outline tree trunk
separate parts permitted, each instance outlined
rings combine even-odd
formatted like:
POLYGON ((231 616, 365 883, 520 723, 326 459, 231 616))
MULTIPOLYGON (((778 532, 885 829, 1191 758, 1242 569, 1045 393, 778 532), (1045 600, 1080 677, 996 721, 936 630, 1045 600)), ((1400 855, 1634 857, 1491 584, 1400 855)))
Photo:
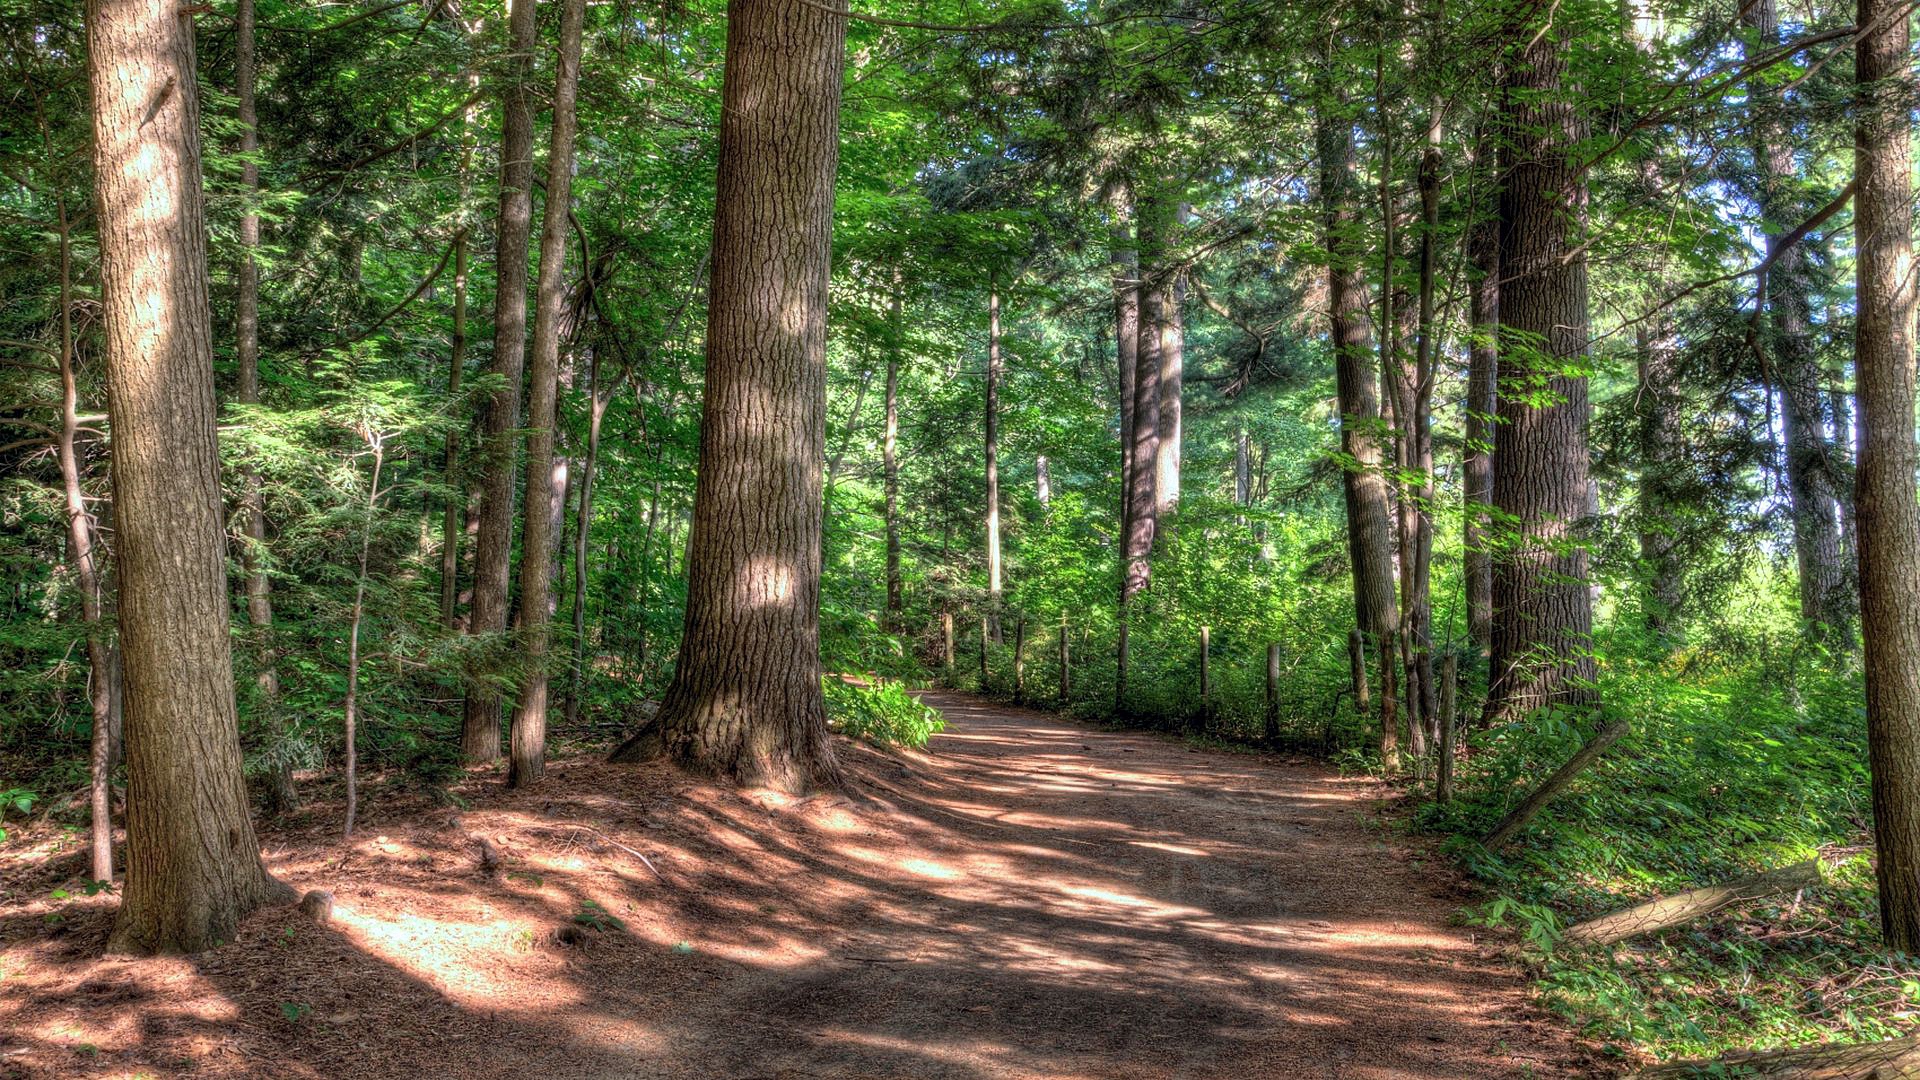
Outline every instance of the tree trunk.
POLYGON ((591 529, 603 423, 613 391, 602 385, 599 352, 595 351, 589 361, 588 386, 589 412, 588 445, 580 476, 574 538, 572 607, 573 655, 566 698, 565 718, 569 724, 577 723, 581 714, 584 692, 591 672, 587 628, 587 593, 591 529))
MULTIPOLYGON (((1497 401, 1500 276, 1499 227, 1497 214, 1476 210, 1479 215, 1470 229, 1468 244, 1472 267, 1469 300, 1469 370, 1465 411, 1464 485, 1465 515, 1464 565, 1466 610, 1469 638, 1485 657, 1490 649, 1492 632, 1492 563, 1490 547, 1493 463, 1497 401)), ((1476 162, 1492 178, 1493 140, 1485 134, 1477 141, 1476 162)))
MULTIPOLYGON (((481 421, 479 527, 475 545, 473 595, 468 628, 475 635, 502 633, 507 629, 514 525, 515 476, 526 343, 528 248, 530 243, 533 133, 529 86, 536 43, 535 0, 512 0, 509 16, 510 54, 502 84, 502 130, 499 204, 495 254, 496 290, 492 372, 505 381, 486 404, 481 421)), ((468 762, 492 761, 500 756, 500 697, 485 681, 475 681, 467 691, 461 749, 468 762)))
POLYGON ((1563 934, 1568 941, 1604 945, 1679 926, 1738 904, 1819 887, 1825 882, 1823 864, 1818 858, 1785 867, 1772 869, 1713 886, 1698 888, 1660 897, 1573 925, 1563 934))
POLYGON ((845 28, 844 18, 799 0, 731 0, 729 7, 704 399, 684 637, 672 682, 655 722, 615 751, 614 760, 635 760, 664 752, 687 768, 740 784, 796 791, 840 784, 822 697, 818 626, 824 454, 826 316, 845 28))
POLYGON ((883 444, 884 504, 886 559, 886 631, 899 634, 903 628, 903 592, 899 511, 899 378, 904 342, 902 281, 900 271, 896 267, 888 315, 889 336, 886 369, 883 444))
POLYGON ((1912 571, 1920 562, 1920 501, 1916 500, 1914 305, 1912 276, 1909 29, 1905 9, 1888 0, 1858 0, 1856 24, 1864 29, 1856 50, 1855 209, 1857 314, 1855 338, 1859 455, 1855 484, 1869 753, 1881 917, 1885 944, 1901 953, 1920 953, 1920 585, 1912 571))
POLYGON ((1423 757, 1428 743, 1438 743, 1437 696, 1432 658, 1431 573, 1433 537, 1432 509, 1435 495, 1433 472, 1432 403, 1439 349, 1436 292, 1440 219, 1441 151, 1443 102, 1437 99, 1430 104, 1427 143, 1420 162, 1418 180, 1421 215, 1414 384, 1410 396, 1411 414, 1406 423, 1409 465, 1413 474, 1410 561, 1403 570, 1404 616, 1408 638, 1410 693, 1410 725, 1414 753, 1423 757))
MULTIPOLYGON (((1335 352, 1344 469, 1343 482, 1357 626, 1370 647, 1386 641, 1396 622, 1392 545, 1388 491, 1380 443, 1382 423, 1368 315, 1370 303, 1360 259, 1352 166, 1352 130, 1346 121, 1324 114, 1318 122, 1322 198, 1328 263, 1328 299, 1331 342, 1335 352)), ((1356 702, 1365 699, 1364 685, 1356 688, 1356 702)))
POLYGON ((1001 617, 1004 595, 999 489, 998 446, 999 438, 999 387, 1002 376, 1000 298, 997 285, 990 285, 989 302, 989 342, 984 391, 984 434, 985 524, 989 587, 987 624, 992 641, 997 645, 1002 640, 1001 617))
POLYGON ((1134 418, 1140 325, 1139 256, 1133 231, 1131 190, 1123 181, 1115 184, 1109 194, 1111 279, 1114 298, 1114 324, 1120 400, 1121 484, 1121 518, 1123 530, 1131 512, 1129 502, 1133 488, 1131 480, 1134 457, 1134 418))
POLYGON ((1635 1080, 1681 1080, 1685 1078, 1739 1075, 1754 1080, 1915 1080, 1920 1077, 1920 1034, 1887 1041, 1863 1044, 1831 1044, 1758 1052, 1735 1052, 1718 1059, 1671 1062, 1636 1073, 1635 1080))
POLYGON ((1656 315, 1636 328, 1639 385, 1633 401, 1639 414, 1637 432, 1640 473, 1638 551, 1646 581, 1646 625, 1655 635, 1669 635, 1684 601, 1682 555, 1673 522, 1683 505, 1686 463, 1680 454, 1682 442, 1677 346, 1663 319, 1656 315))
POLYGON ((142 954, 196 952, 230 939, 245 914, 290 892, 266 874, 249 818, 233 686, 198 115, 192 24, 170 0, 93 0, 87 21, 107 371, 112 429, 128 781, 126 882, 109 949, 142 954))
POLYGON ((551 647, 551 575, 556 546, 553 502, 564 495, 556 487, 554 448, 561 338, 560 322, 566 298, 565 262, 575 139, 575 108, 580 64, 585 0, 564 0, 547 172, 529 380, 527 447, 522 549, 519 577, 521 645, 528 669, 511 721, 508 787, 526 787, 543 776, 549 689, 548 657, 551 647))
POLYGON ((343 712, 343 730, 346 800, 343 830, 343 837, 351 839, 356 821, 358 798, 357 775, 357 733, 361 630, 363 626, 372 526, 379 509, 380 484, 384 460, 384 436, 370 426, 365 434, 372 457, 372 465, 361 533, 353 604, 351 608, 346 688, 343 712))
MULTIPOLYGON (((1826 433, 1824 375, 1812 334, 1811 287, 1800 245, 1780 247, 1781 233, 1807 214, 1799 194, 1802 183, 1794 158, 1793 126, 1781 93, 1762 77, 1748 84, 1752 142, 1757 170, 1757 203, 1768 229, 1768 255, 1773 263, 1761 279, 1761 299, 1769 332, 1759 345, 1764 376, 1779 393, 1802 617, 1824 638, 1837 644, 1848 641, 1856 608, 1841 535, 1839 496, 1840 477, 1826 433)), ((1777 47, 1780 38, 1774 0, 1755 0, 1742 8, 1742 21, 1756 33, 1748 51, 1768 52, 1777 47)))
POLYGON ((1494 560, 1492 661, 1487 716, 1501 719, 1552 704, 1583 706, 1595 701, 1588 561, 1582 535, 1588 492, 1587 424, 1590 410, 1583 367, 1588 346, 1587 264, 1576 238, 1584 223, 1586 172, 1577 148, 1584 130, 1563 80, 1569 47, 1562 27, 1537 28, 1523 23, 1508 28, 1514 48, 1506 63, 1507 143, 1501 206, 1501 377, 1512 392, 1500 394, 1494 470, 1494 503, 1512 531, 1494 560))
MULTIPOLYGON (((450 431, 445 438, 443 480, 451 493, 443 509, 442 531, 440 612, 442 625, 451 630, 457 627, 460 539, 466 500, 460 473, 458 433, 450 431)), ((463 226, 455 238, 453 324, 449 363, 448 398, 453 401, 459 395, 463 379, 467 346, 469 231, 463 226)))
POLYGON ((1629 723, 1624 717, 1608 723, 1552 774, 1528 795, 1494 827, 1482 842, 1490 851, 1500 848, 1522 829, 1581 773, 1629 731, 1629 723))
POLYGON ((79 416, 72 319, 71 228, 63 195, 57 196, 60 336, 58 358, 62 395, 61 426, 55 449, 63 484, 69 541, 78 591, 89 666, 89 694, 92 727, 90 737, 90 870, 93 881, 113 881, 111 800, 112 790, 115 673, 109 634, 103 618, 102 578, 95 547, 96 525, 85 503, 78 439, 79 416))
MULTIPOLYGON (((1119 597, 1115 710, 1125 712, 1130 650, 1129 607, 1150 582, 1152 552, 1157 526, 1156 461, 1161 401, 1159 344, 1160 294, 1143 286, 1138 289, 1138 310, 1134 352, 1134 373, 1126 489, 1123 502, 1123 575, 1119 597)), ((1143 199, 1135 216, 1139 262, 1144 265, 1160 252, 1162 241, 1155 202, 1143 199)))
POLYGON ((1155 495, 1158 516, 1164 518, 1176 509, 1180 496, 1183 434, 1184 304, 1186 289, 1185 274, 1176 270, 1173 263, 1178 254, 1169 247, 1186 220, 1187 208, 1182 205, 1176 207, 1167 222, 1176 228, 1160 233, 1155 262, 1145 270, 1151 275, 1151 287, 1156 294, 1160 400, 1158 435, 1155 450, 1155 495))

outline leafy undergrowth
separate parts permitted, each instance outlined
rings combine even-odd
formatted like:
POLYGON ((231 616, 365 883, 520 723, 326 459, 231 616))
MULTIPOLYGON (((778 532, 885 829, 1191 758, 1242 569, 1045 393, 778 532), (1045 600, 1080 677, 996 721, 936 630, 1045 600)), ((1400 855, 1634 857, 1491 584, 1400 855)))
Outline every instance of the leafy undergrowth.
POLYGON ((830 676, 823 680, 830 726, 841 734, 875 744, 922 749, 931 737, 945 728, 945 720, 941 714, 912 695, 904 682, 882 678, 856 684, 830 676))
POLYGON ((1712 1058, 1732 1050, 1883 1039, 1907 1033, 1920 1013, 1920 964, 1881 948, 1869 851, 1871 817, 1859 678, 1846 662, 1821 655, 1794 656, 1786 642, 1762 639, 1736 647, 1710 642, 1649 662, 1613 663, 1603 678, 1607 708, 1631 717, 1634 730, 1505 851, 1490 854, 1476 841, 1521 794, 1563 760, 1600 719, 1578 726, 1551 715, 1470 736, 1473 754, 1455 803, 1423 805, 1415 825, 1449 835, 1447 846, 1496 898, 1467 911, 1469 920, 1518 929, 1546 1003, 1623 1057, 1712 1058), (1606 948, 1575 947, 1560 936, 1567 925, 1647 898, 1813 858, 1827 858, 1828 887, 1722 912, 1701 921, 1606 948))

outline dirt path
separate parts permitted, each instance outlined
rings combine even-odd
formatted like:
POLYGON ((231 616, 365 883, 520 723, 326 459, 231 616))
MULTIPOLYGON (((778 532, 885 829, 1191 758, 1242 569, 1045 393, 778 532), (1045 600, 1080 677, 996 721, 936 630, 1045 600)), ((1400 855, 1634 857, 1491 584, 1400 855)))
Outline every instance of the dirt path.
POLYGON ((1389 836, 1372 814, 1373 785, 1265 757, 1198 751, 1157 736, 1106 732, 1048 716, 939 695, 951 725, 924 756, 852 755, 864 797, 788 804, 691 785, 664 768, 616 768, 585 757, 562 760, 531 800, 476 778, 473 807, 458 814, 378 799, 367 837, 346 854, 317 842, 333 824, 323 813, 271 855, 284 878, 337 893, 341 915, 324 931, 283 910, 251 920, 240 941, 197 962, 87 960, 105 930, 106 908, 69 910, 68 931, 50 938, 29 919, 0 921, 0 974, 16 992, 0 1010, 0 1075, 116 1075, 131 1065, 185 1075, 723 1078, 1335 1078, 1339 1080, 1583 1076, 1579 1048, 1525 1005, 1524 982, 1448 918, 1459 903, 1450 873, 1389 836))

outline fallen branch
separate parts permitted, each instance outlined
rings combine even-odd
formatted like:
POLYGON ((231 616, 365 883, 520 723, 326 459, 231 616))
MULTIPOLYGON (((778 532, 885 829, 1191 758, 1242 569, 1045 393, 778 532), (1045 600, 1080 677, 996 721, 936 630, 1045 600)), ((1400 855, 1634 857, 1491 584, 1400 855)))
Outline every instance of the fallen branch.
POLYGON ((1719 1059, 1673 1062, 1636 1073, 1638 1080, 1739 1075, 1770 1080, 1920 1080, 1920 1035, 1876 1043, 1813 1046, 1774 1051, 1733 1053, 1719 1059))
POLYGON ((588 827, 575 825, 578 831, 587 833, 635 857, 664 884, 673 885, 657 868, 647 856, 635 849, 619 842, 606 835, 588 827))
POLYGON ((1609 747, 1629 732, 1629 722, 1624 716, 1608 724, 1510 812, 1491 830, 1483 841, 1484 846, 1491 850, 1500 848, 1522 829, 1553 799, 1609 747))
POLYGON ((1825 882, 1822 859, 1816 858, 1800 863, 1764 871, 1726 883, 1693 889, 1654 899, 1577 924, 1566 931, 1565 940, 1593 944, 1608 944, 1682 925, 1735 905, 1821 886, 1825 882))

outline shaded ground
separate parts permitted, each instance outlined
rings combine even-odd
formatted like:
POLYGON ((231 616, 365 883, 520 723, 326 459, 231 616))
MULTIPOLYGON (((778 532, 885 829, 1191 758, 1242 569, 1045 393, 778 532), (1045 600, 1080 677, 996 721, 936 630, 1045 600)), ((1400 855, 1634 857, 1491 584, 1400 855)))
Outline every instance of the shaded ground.
POLYGON ((790 801, 693 785, 664 767, 609 766, 587 755, 559 759, 534 793, 509 795, 486 773, 465 783, 466 809, 435 808, 424 796, 376 792, 354 844, 337 843, 338 807, 316 805, 299 828, 267 835, 269 864, 287 881, 336 894, 336 920, 323 929, 286 908, 252 918, 235 943, 194 960, 99 960, 113 901, 46 897, 84 865, 75 839, 61 853, 0 861, 0 1077, 131 1076, 713 1078, 1335 1078, 1339 1080, 1585 1076, 1588 1060, 1571 1038, 1526 1006, 1524 980, 1447 917, 1459 903, 1451 873, 1377 826, 1375 785, 1273 758, 1199 751, 1152 735, 1108 733, 1045 715, 936 695, 952 726, 923 757, 848 748, 861 795, 790 801))

